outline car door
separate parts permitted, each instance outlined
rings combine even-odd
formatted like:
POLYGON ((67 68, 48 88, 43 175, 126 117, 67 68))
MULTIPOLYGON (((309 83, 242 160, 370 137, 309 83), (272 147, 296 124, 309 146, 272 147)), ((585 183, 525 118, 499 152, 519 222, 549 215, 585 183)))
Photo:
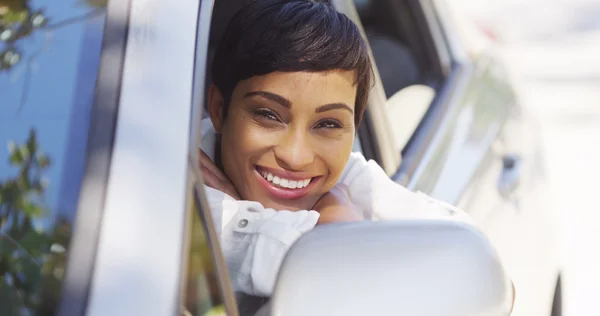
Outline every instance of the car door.
MULTIPOLYGON (((90 294, 86 297, 85 315, 238 315, 210 214, 204 202, 201 179, 197 164, 198 125, 202 103, 199 98, 203 93, 203 86, 194 84, 204 80, 208 38, 213 1, 187 0, 183 1, 143 0, 109 1, 108 6, 110 29, 123 25, 121 34, 112 33, 116 38, 105 39, 105 45, 111 48, 107 63, 122 54, 121 64, 108 84, 117 81, 118 97, 114 99, 118 106, 108 179, 90 287, 81 289, 76 282, 70 290, 73 294, 82 289, 90 294), (126 40, 122 46, 116 46, 119 38, 126 40)), ((104 97, 104 85, 97 87, 97 97, 104 97)), ((82 315, 82 312, 67 312, 62 315, 82 315)))
POLYGON ((500 62, 500 57, 488 50, 469 55, 466 51, 444 2, 434 0, 431 7, 442 29, 455 62, 462 65, 470 63, 472 67, 470 82, 463 91, 457 93, 460 98, 454 111, 437 143, 431 144, 410 182, 409 187, 429 193, 434 197, 457 205, 468 212, 476 223, 490 239, 498 251, 507 272, 511 277, 520 295, 515 304, 513 315, 546 315, 550 313, 557 274, 556 254, 552 248, 557 246, 552 230, 553 224, 552 209, 540 199, 540 190, 543 185, 540 180, 541 169, 535 132, 528 124, 528 115, 520 105, 505 69, 500 62))
MULTIPOLYGON (((376 153, 370 156, 384 166, 391 163, 384 158, 397 153, 400 158, 391 175, 394 180, 412 190, 427 193, 433 197, 459 206, 469 213, 477 225, 482 229, 498 250, 504 265, 517 287, 523 287, 524 301, 530 300, 533 281, 531 263, 540 261, 532 256, 531 230, 526 226, 523 215, 526 211, 519 203, 519 190, 531 164, 527 164, 518 132, 521 118, 514 94, 507 82, 506 75, 493 57, 485 54, 469 55, 465 50, 452 27, 440 10, 440 4, 430 0, 414 1, 388 0, 377 4, 387 2, 388 6, 378 17, 404 5, 402 12, 411 12, 417 27, 412 28, 428 41, 422 46, 434 57, 429 62, 437 63, 437 67, 430 67, 437 75, 420 83, 435 88, 435 96, 422 117, 406 141, 396 139, 391 142, 382 142, 372 133, 362 133, 361 144, 365 147, 376 145, 376 153), (400 149, 392 144, 404 144, 400 149)), ((407 120, 409 107, 423 104, 400 104, 408 109, 391 111, 388 103, 369 103, 368 112, 384 110, 384 119, 367 115, 364 129, 380 124, 393 125, 415 125, 407 120)), ((389 67, 376 53, 374 57, 379 69, 389 67)), ((516 312, 520 309, 534 311, 525 307, 521 308, 517 301, 516 312)), ((409 19, 397 12, 396 19, 409 19)), ((394 127, 387 131, 394 137, 394 127)), ((361 6, 367 1, 354 1, 361 6)), ((352 16, 357 19, 363 16, 352 16)))

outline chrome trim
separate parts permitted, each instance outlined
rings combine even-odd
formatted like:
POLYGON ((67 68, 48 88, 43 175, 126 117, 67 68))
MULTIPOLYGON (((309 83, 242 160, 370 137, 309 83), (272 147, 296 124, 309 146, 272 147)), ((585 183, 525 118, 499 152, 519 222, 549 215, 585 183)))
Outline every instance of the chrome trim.
MULTIPOLYGON (((198 22, 193 84, 194 88, 192 93, 190 134, 188 170, 188 191, 191 187, 194 200, 185 202, 197 204, 201 219, 206 229, 207 237, 216 271, 218 283, 227 316, 235 316, 239 314, 232 285, 228 272, 228 268, 223 257, 219 242, 219 237, 213 224, 213 218, 207 202, 206 195, 202 181, 201 172, 198 165, 198 150, 201 140, 201 129, 202 113, 204 109, 205 91, 205 79, 207 71, 207 59, 211 25, 214 6, 214 0, 202 0, 198 22)), ((184 244, 182 258, 187 259, 188 253, 189 239, 184 244)), ((184 268, 181 272, 181 280, 180 289, 183 289, 187 272, 184 268)), ((195 209, 191 205, 187 205, 186 209, 189 213, 195 209)), ((186 228, 188 231, 191 223, 186 223, 186 228)), ((186 218, 192 219, 191 212, 186 218)))
POLYGON ((446 42, 442 27, 437 19, 435 8, 431 2, 431 0, 421 0, 419 2, 424 15, 428 25, 429 31, 433 40, 444 76, 448 76, 452 70, 453 60, 446 42))
MULTIPOLYGON (((458 99, 463 91, 467 88, 470 79, 474 70, 472 63, 467 59, 456 58, 448 43, 443 28, 445 25, 439 21, 435 6, 432 2, 433 0, 421 0, 420 4, 427 21, 440 61, 443 70, 446 76, 446 80, 443 85, 441 90, 439 90, 429 112, 422 123, 428 124, 430 120, 435 120, 439 122, 428 125, 428 128, 435 128, 432 136, 427 135, 426 143, 419 146, 425 146, 417 157, 410 157, 410 161, 405 158, 409 165, 403 165, 397 174, 392 177, 395 181, 404 185, 411 189, 415 189, 416 182, 418 181, 432 158, 437 148, 443 139, 445 131, 450 123, 452 117, 451 113, 458 110, 462 100, 458 99), (441 112, 436 114, 433 118, 431 112, 441 112)), ((416 133, 419 133, 420 126, 416 133)))
POLYGON ((164 1, 160 0, 132 0, 127 44, 117 127, 105 207, 87 315, 97 316, 140 315, 172 315, 179 311, 178 287, 180 278, 181 251, 184 235, 187 160, 192 94, 192 83, 199 0, 164 1))
POLYGON ((122 73, 125 55, 128 27, 130 0, 113 0, 108 2, 105 15, 106 21, 96 27, 104 29, 96 84, 87 139, 85 174, 82 180, 77 207, 76 220, 70 242, 67 266, 61 292, 61 301, 56 314, 60 316, 83 315, 87 307, 88 298, 93 277, 97 248, 101 227, 107 189, 110 177, 111 155, 114 147, 115 127, 117 123, 118 108, 121 86, 122 73))
MULTIPOLYGON (((449 93, 444 100, 439 100, 442 102, 447 102, 446 107, 440 122, 437 126, 433 137, 426 146, 425 152, 423 154, 420 158, 416 167, 412 173, 407 176, 401 176, 402 178, 409 179, 406 187, 412 190, 434 156, 436 150, 442 142, 449 124, 453 121, 453 116, 451 113, 460 109, 462 92, 467 88, 470 82, 471 76, 473 70, 471 64, 460 66, 460 71, 452 83, 452 91, 448 91, 449 93)), ((437 106, 442 106, 442 104, 438 104, 437 106)))
MULTIPOLYGON (((200 136, 202 115, 204 110, 205 92, 205 79, 207 71, 207 58, 210 35, 210 31, 212 20, 212 16, 214 8, 214 0, 202 0, 196 33, 196 47, 194 65, 192 100, 191 118, 190 141, 190 149, 195 148, 199 148, 200 142, 200 136)), ((198 152, 194 150, 195 156, 196 159, 198 152)))

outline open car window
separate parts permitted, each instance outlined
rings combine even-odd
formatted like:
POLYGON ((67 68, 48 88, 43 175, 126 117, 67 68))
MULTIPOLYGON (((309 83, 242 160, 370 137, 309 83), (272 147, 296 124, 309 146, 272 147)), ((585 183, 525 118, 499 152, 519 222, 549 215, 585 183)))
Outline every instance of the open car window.
POLYGON ((196 51, 194 75, 194 88, 192 92, 192 125, 190 131, 190 150, 188 154, 188 175, 186 207, 186 226, 184 240, 182 273, 181 277, 180 316, 218 316, 222 315, 237 316, 238 312, 228 276, 227 268, 223 259, 219 242, 219 236, 212 217, 211 211, 207 205, 198 164, 198 150, 201 139, 200 127, 201 119, 206 117, 205 104, 205 93, 207 85, 208 71, 207 64, 210 54, 208 42, 213 16, 213 1, 200 1, 200 10, 197 23, 196 42, 196 51))

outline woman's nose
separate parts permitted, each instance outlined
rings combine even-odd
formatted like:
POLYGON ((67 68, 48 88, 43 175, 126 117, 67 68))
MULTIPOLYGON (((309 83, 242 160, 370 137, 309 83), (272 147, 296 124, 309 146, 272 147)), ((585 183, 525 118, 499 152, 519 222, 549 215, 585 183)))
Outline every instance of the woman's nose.
POLYGON ((314 150, 310 145, 304 131, 300 132, 289 133, 274 149, 276 160, 280 163, 283 168, 290 170, 301 170, 307 166, 314 162, 314 150))

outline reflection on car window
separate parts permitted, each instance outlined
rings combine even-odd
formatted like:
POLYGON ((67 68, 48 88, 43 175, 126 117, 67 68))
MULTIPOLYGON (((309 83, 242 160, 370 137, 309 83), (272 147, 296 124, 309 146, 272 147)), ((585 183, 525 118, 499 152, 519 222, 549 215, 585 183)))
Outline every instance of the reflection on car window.
POLYGON ((191 208, 188 215, 190 222, 188 225, 188 248, 186 249, 187 261, 187 265, 184 275, 183 309, 182 316, 217 316, 226 315, 224 304, 218 284, 218 278, 212 251, 207 237, 208 235, 205 225, 209 224, 200 215, 196 200, 192 199, 189 204, 191 208))
POLYGON ((69 244, 84 167, 86 138, 98 66, 107 0, 0 0, 0 315, 53 315, 59 301, 69 244))

